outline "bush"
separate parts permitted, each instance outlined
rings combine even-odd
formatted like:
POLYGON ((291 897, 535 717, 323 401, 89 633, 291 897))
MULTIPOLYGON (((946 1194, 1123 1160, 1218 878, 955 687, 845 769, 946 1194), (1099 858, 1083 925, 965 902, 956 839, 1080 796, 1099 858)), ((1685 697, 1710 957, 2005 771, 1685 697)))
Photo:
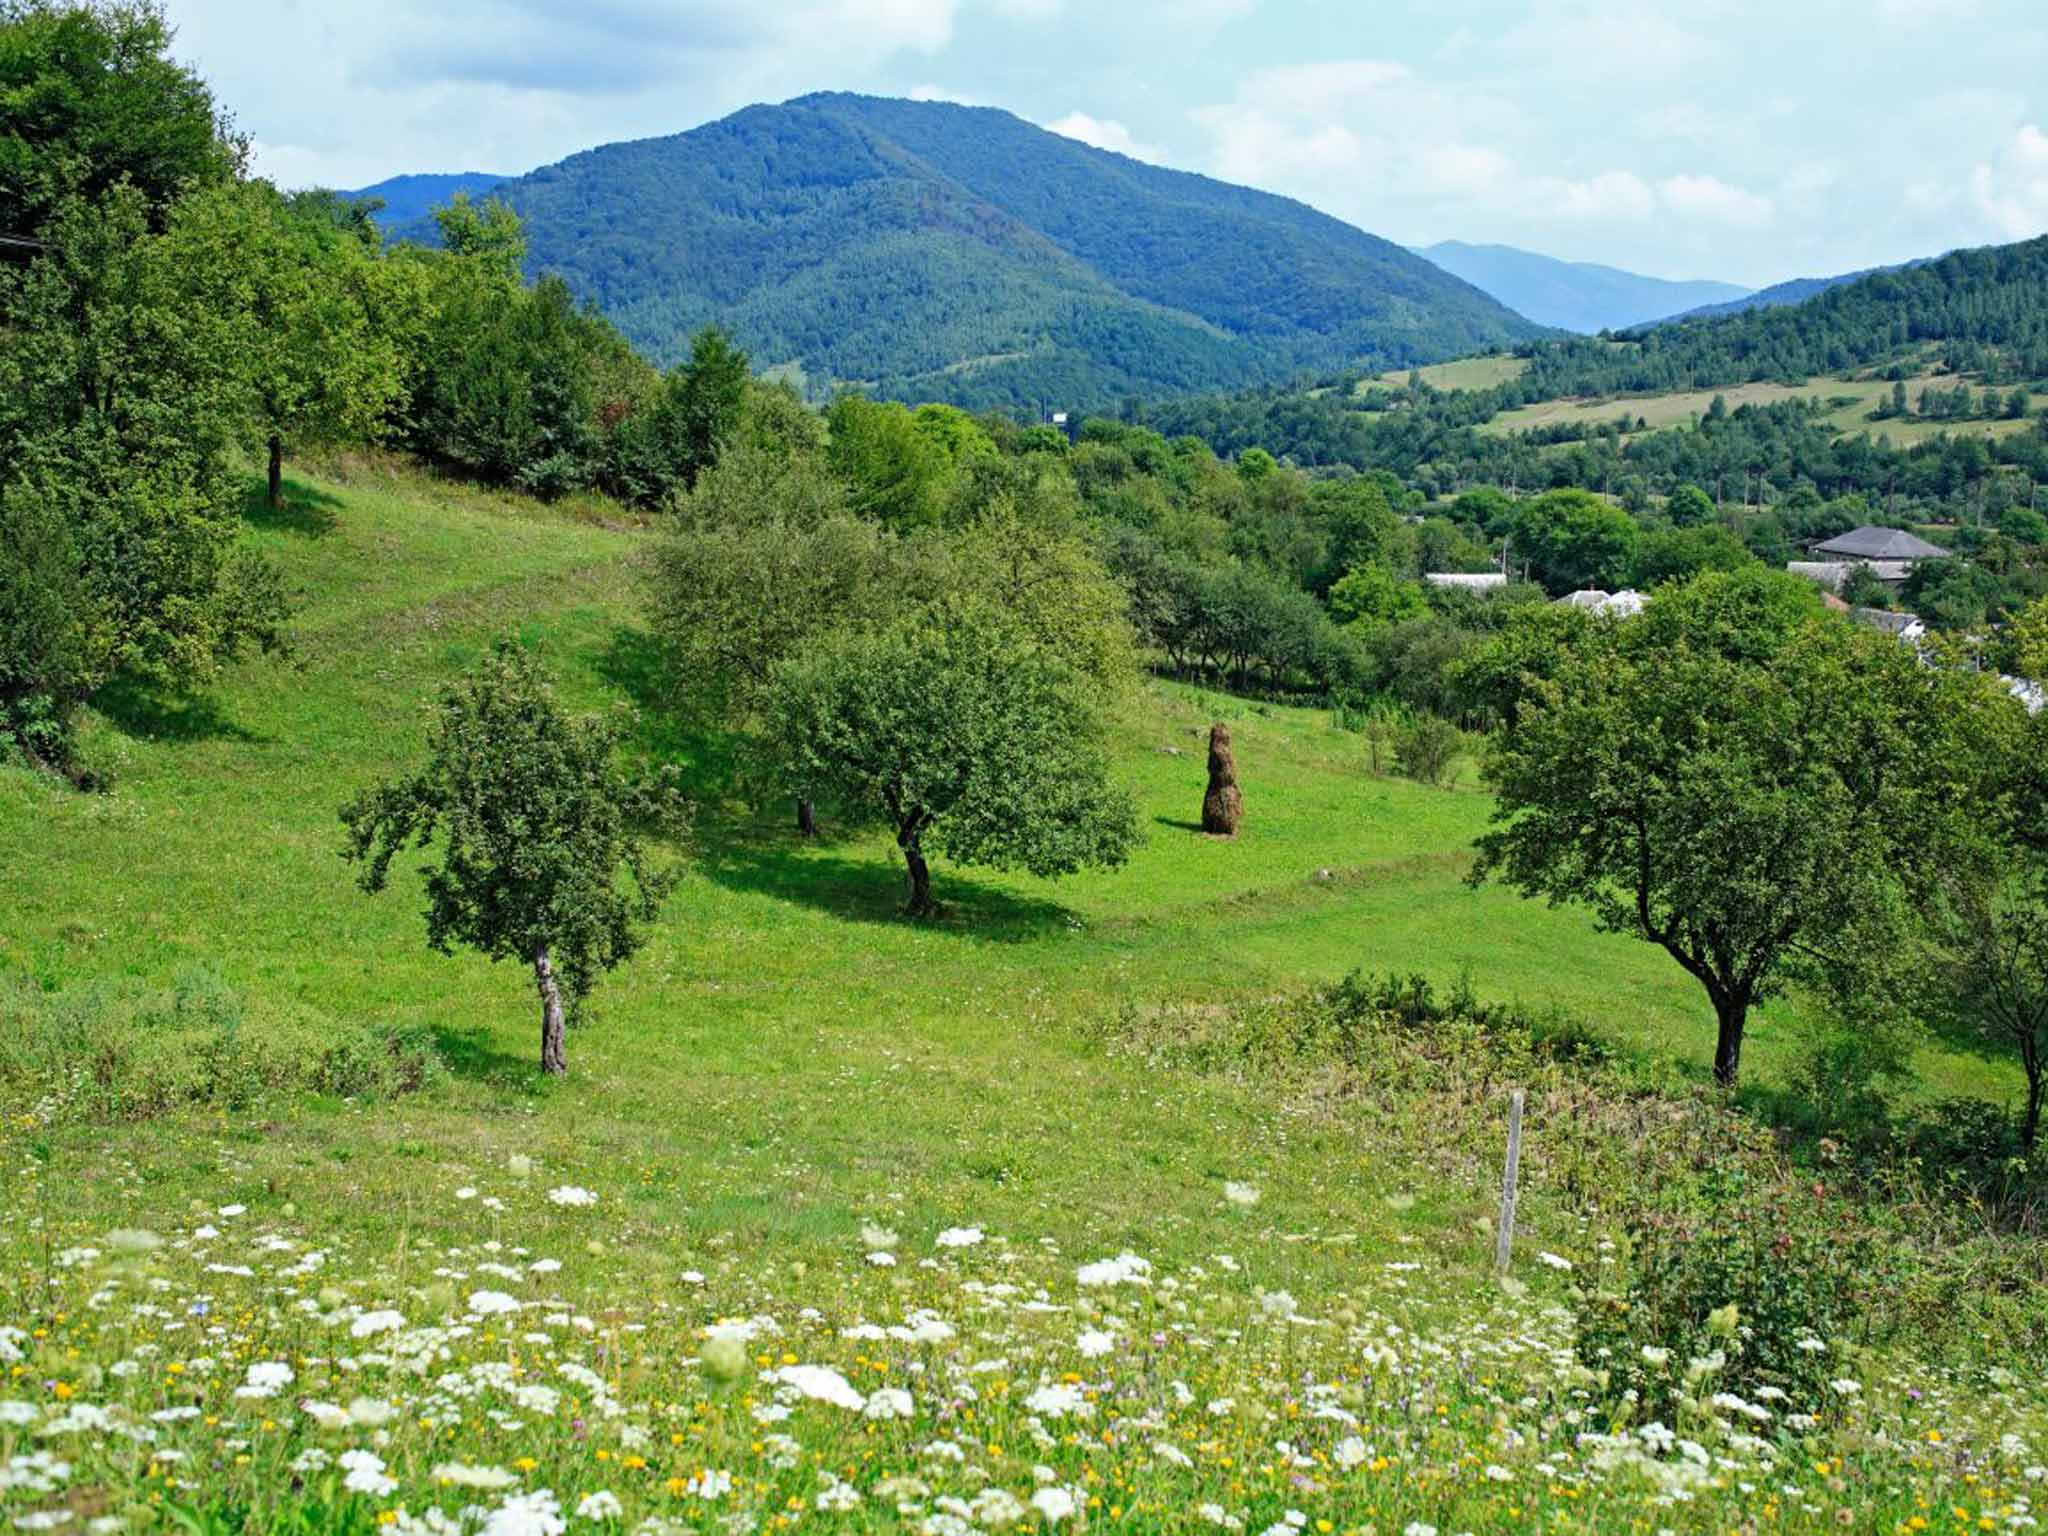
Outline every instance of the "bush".
POLYGON ((1395 741, 1395 763, 1401 775, 1435 787, 1444 785, 1461 750, 1462 740, 1455 726, 1436 716, 1424 713, 1398 732, 1395 741))
POLYGON ((240 997, 211 970, 193 967, 162 988, 110 981, 48 993, 21 978, 0 978, 0 1034, 13 1043, 0 1057, 0 1106, 41 1119, 139 1120, 198 1105, 239 1112, 272 1092, 317 1092, 375 1100, 417 1091, 436 1075, 441 1063, 424 1031, 364 1025, 340 1032, 308 1023, 249 1026, 240 997))
POLYGON ((1576 1296, 1576 1347, 1580 1362, 1596 1375, 1608 1400, 1641 1419, 1668 1423, 1718 1397, 1723 1415, 1742 1412, 1724 1396, 1730 1393, 1779 1421, 1788 1413, 1822 1414, 1835 1399, 1828 1382, 1846 1373, 1839 1356, 1845 1334, 1869 1315, 1863 1292, 1881 1283, 1871 1243, 1831 1220, 1817 1191, 1802 1202, 1794 1191, 1754 1189, 1740 1172, 1709 1176, 1703 1206, 1640 1215, 1628 1229, 1622 1290, 1581 1292, 1576 1296))

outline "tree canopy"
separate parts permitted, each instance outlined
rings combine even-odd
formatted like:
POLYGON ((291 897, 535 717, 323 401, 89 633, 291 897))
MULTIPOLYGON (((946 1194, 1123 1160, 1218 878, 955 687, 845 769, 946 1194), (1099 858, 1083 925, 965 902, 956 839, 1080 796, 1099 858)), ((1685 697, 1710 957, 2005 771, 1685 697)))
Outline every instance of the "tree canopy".
POLYGON ((407 846, 441 845, 438 863, 423 864, 428 943, 446 955, 458 944, 532 968, 542 1005, 541 1067, 552 1076, 566 1072, 564 992, 571 1012, 581 1005, 603 974, 631 958, 676 878, 676 871, 652 865, 638 827, 679 827, 680 803, 667 782, 630 780, 615 761, 622 731, 618 720, 573 718, 560 704, 545 670, 517 646, 504 641, 444 692, 421 769, 364 791, 340 812, 348 837, 343 856, 362 865, 360 884, 367 893, 385 889, 393 859, 407 846))
POLYGON ((1498 877, 1530 896, 1588 907, 1602 927, 1659 945, 1704 986, 1717 1014, 1716 1076, 1725 1086, 1736 1083, 1748 1013, 1798 975, 1854 966, 1872 925, 1899 908, 1913 874, 1925 871, 1965 798, 1950 746, 1972 716, 1965 680, 1924 670, 1903 646, 1822 615, 1800 616, 1771 580, 1713 573, 1655 599, 1641 618, 1583 629, 1549 678, 1537 678, 1487 752, 1487 773, 1499 796, 1494 829, 1481 839, 1474 881, 1498 877))
POLYGON ((171 31, 163 7, 152 0, 118 4, 97 0, 0 0, 0 236, 37 237, 71 203, 95 204, 120 185, 134 189, 146 222, 159 229, 174 198, 190 188, 227 182, 243 163, 245 145, 231 133, 204 80, 170 56, 171 31))
POLYGON ((1112 782, 1094 716, 1070 671, 1045 654, 979 624, 905 624, 874 635, 846 634, 780 665, 769 704, 771 731, 792 781, 893 832, 909 875, 906 911, 919 918, 936 912, 926 855, 938 853, 956 862, 1053 876, 1124 863, 1137 840, 1136 813, 1128 793, 1112 782))

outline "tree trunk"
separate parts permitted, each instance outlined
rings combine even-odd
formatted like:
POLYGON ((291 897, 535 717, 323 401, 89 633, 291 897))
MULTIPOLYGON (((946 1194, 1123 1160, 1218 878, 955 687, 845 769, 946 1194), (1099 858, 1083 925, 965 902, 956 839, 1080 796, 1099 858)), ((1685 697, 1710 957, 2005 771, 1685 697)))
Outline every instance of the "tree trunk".
POLYGON ((931 895, 929 867, 920 849, 921 831, 914 825, 899 834, 899 845, 905 857, 908 877, 908 898, 905 911, 913 918, 925 918, 934 915, 936 908, 931 895))
POLYGON ((2027 1078, 2027 1097, 2021 1135, 2023 1153, 2031 1154, 2038 1140, 2044 1097, 2048 1095, 2048 1063, 2044 1063, 2038 1051, 2033 1049, 2024 1049, 2022 1055, 2027 1078))
POLYGON ((814 803, 808 796, 797 799, 797 826, 800 836, 807 838, 816 838, 818 834, 814 803))
POLYGON ((268 504, 274 509, 279 509, 283 506, 282 479, 283 447, 280 435, 272 434, 268 443, 268 504))
POLYGON ((534 966, 537 986, 542 1004, 542 1028, 541 1067, 544 1074, 555 1076, 566 1075, 564 1011, 559 987, 547 949, 543 946, 535 953, 534 966))
POLYGON ((1730 998, 1716 1001, 1718 1036, 1714 1067, 1715 1080, 1722 1088, 1732 1089, 1737 1085, 1743 1039, 1749 1004, 1744 1000, 1730 998))

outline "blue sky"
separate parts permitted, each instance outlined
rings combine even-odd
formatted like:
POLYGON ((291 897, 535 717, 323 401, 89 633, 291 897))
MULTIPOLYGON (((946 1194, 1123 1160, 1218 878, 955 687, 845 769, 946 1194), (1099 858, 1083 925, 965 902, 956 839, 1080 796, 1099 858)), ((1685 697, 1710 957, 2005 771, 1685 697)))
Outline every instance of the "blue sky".
POLYGON ((181 56, 199 66, 257 143, 258 169, 286 184, 361 185, 401 171, 523 171, 602 142, 682 131, 748 104, 824 89, 931 95, 993 105, 1109 148, 1289 194, 1391 239, 1495 241, 1661 275, 1764 284, 2048 232, 2048 9, 2038 0, 1529 0, 1401 0, 436 0, 431 6, 394 0, 168 0, 181 56))

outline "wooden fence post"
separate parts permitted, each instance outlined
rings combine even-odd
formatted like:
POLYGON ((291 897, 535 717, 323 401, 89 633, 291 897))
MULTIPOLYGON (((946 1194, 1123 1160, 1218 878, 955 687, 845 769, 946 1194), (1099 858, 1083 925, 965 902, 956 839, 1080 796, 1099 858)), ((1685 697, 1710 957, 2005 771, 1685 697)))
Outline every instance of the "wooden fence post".
POLYGON ((1498 1223, 1495 1264, 1498 1273, 1506 1274, 1509 1269, 1514 1232, 1518 1175, 1525 1096, 1524 1090, 1516 1089, 1511 1096, 1507 1150, 1498 1223))

